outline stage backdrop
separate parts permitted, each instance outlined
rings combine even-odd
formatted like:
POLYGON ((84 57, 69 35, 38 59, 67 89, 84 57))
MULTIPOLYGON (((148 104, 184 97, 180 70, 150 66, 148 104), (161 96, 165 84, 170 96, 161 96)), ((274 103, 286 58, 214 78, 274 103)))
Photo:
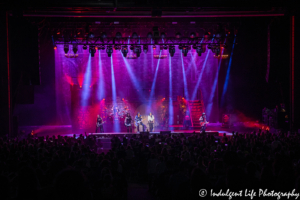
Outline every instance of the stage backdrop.
MULTIPOLYGON (((148 104, 150 110, 151 104, 160 99, 165 98, 169 101, 176 101, 178 96, 182 96, 186 99, 199 99, 202 95, 208 118, 211 121, 216 121, 218 117, 217 89, 218 71, 218 60, 210 50, 208 50, 199 57, 193 48, 185 58, 176 45, 176 52, 173 57, 170 57, 168 50, 159 51, 159 47, 155 49, 149 47, 148 54, 142 52, 139 57, 130 51, 125 59, 120 50, 114 50, 113 54, 109 58, 105 50, 98 50, 92 58, 88 49, 84 51, 80 45, 76 56, 72 50, 72 45, 69 46, 70 50, 68 54, 65 54, 63 45, 59 45, 55 52, 55 69, 57 114, 60 120, 64 124, 71 124, 71 96, 70 85, 78 86, 82 90, 81 101, 81 106, 87 106, 92 99, 96 100, 100 105, 101 100, 116 102, 117 98, 126 100, 130 102, 140 102, 140 104, 148 104)), ((171 103, 167 109, 173 106, 171 103)))

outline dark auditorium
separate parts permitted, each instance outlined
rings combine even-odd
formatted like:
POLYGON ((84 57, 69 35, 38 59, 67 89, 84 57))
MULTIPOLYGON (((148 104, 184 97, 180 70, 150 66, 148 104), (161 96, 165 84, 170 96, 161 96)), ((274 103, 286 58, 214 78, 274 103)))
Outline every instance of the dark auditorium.
POLYGON ((0 6, 0 200, 200 200, 204 199, 247 200, 263 199, 272 200, 300 200, 300 56, 300 12, 297 1, 219 0, 210 1, 193 0, 2 0, 0 6))

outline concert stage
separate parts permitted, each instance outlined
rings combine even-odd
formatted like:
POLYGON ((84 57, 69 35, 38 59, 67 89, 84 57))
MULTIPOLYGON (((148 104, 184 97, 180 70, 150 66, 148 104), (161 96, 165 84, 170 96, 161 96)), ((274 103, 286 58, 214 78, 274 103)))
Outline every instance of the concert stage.
MULTIPOLYGON (((72 131, 72 125, 68 125, 64 126, 24 126, 19 128, 20 137, 28 135, 32 130, 35 136, 40 137, 53 136, 53 135, 57 136, 58 135, 62 136, 73 137, 74 133, 72 131)), ((246 133, 250 133, 254 131, 257 131, 259 127, 248 127, 241 125, 236 124, 229 128, 223 128, 221 123, 213 123, 208 125, 206 130, 207 134, 212 134, 215 136, 222 137, 225 132, 227 136, 231 136, 233 131, 238 132, 242 134, 246 133)), ((195 133, 199 134, 201 129, 197 128, 190 127, 190 129, 184 129, 183 126, 178 126, 174 127, 169 127, 169 130, 163 129, 156 129, 148 135, 159 134, 162 132, 165 134, 171 133, 172 134, 179 134, 190 135, 195 133)), ((124 132, 109 132, 107 131, 103 133, 86 132, 86 135, 95 135, 98 137, 111 137, 115 135, 119 137, 126 135, 141 135, 134 130, 132 133, 124 132)), ((80 133, 75 135, 77 136, 81 134, 85 137, 85 132, 80 133)))
MULTIPOLYGON (((94 135, 99 137, 106 136, 104 137, 117 136, 122 136, 127 135, 125 136, 134 135, 141 135, 146 134, 153 135, 157 134, 158 135, 163 134, 161 135, 172 134, 170 135, 177 134, 183 134, 187 136, 194 134, 200 134, 200 131, 198 130, 177 130, 169 131, 163 130, 165 131, 149 132, 134 132, 130 133, 126 132, 114 133, 115 132, 107 133, 90 133, 87 135, 94 135)), ((232 134, 232 133, 225 131, 219 130, 221 131, 207 131, 205 132, 209 135, 219 136, 222 137, 225 132, 227 136, 231 136, 232 134)))

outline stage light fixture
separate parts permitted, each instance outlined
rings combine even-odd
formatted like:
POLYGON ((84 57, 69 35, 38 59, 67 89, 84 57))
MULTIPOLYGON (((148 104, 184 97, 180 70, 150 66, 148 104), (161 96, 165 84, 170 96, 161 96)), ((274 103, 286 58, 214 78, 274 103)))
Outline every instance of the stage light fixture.
POLYGON ((101 38, 104 39, 108 36, 107 35, 106 32, 102 32, 101 34, 101 38))
POLYGON ((112 46, 107 46, 106 51, 108 55, 108 57, 111 57, 112 52, 113 54, 113 50, 112 46))
POLYGON ((152 33, 150 32, 147 34, 147 38, 150 39, 153 37, 152 33))
POLYGON ((91 57, 94 57, 94 55, 96 52, 95 46, 89 46, 89 52, 91 55, 91 57))
POLYGON ((134 46, 132 44, 130 47, 130 50, 134 51, 132 50, 134 50, 134 46))
POLYGON ((132 38, 134 39, 138 38, 138 34, 135 32, 132 33, 132 38))
POLYGON ((153 45, 153 49, 155 50, 156 49, 156 45, 153 45))
POLYGON ((205 52, 205 49, 202 48, 202 46, 197 46, 196 51, 199 57, 200 55, 201 57, 201 54, 205 52))
POLYGON ((182 52, 184 56, 187 56, 189 48, 188 50, 188 46, 183 46, 182 48, 182 52))
POLYGON ((64 51, 66 55, 69 51, 69 45, 67 44, 64 45, 64 51))
POLYGON ((134 49, 134 53, 136 53, 136 56, 139 57, 140 57, 141 50, 141 46, 135 46, 134 49))
POLYGON ((167 50, 169 48, 167 47, 169 46, 165 45, 163 46, 164 50, 167 50))
POLYGON ((54 50, 58 49, 57 48, 56 44, 55 46, 54 44, 54 50))
POLYGON ((128 52, 128 46, 122 46, 121 51, 124 57, 126 57, 128 52))
POLYGON ((122 38, 122 34, 119 32, 117 32, 115 37, 118 39, 122 38))
POLYGON ((171 57, 173 57, 175 53, 175 46, 174 45, 170 45, 169 48, 169 52, 171 57))
POLYGON ((148 51, 148 45, 143 45, 143 50, 146 55, 148 51))
POLYGON ((195 32, 193 32, 190 34, 190 38, 195 38, 196 36, 195 32))
POLYGON ((166 38, 166 35, 163 31, 161 34, 161 38, 163 39, 166 38))
POLYGON ((87 45, 83 45, 83 50, 87 50, 87 45))
POLYGON ((95 36, 93 32, 90 32, 88 35, 89 38, 94 38, 95 36))
POLYGON ((76 44, 73 45, 73 51, 75 55, 78 51, 78 45, 76 44))
POLYGON ((175 36, 175 37, 179 39, 180 37, 181 39, 181 33, 179 32, 177 32, 175 36))

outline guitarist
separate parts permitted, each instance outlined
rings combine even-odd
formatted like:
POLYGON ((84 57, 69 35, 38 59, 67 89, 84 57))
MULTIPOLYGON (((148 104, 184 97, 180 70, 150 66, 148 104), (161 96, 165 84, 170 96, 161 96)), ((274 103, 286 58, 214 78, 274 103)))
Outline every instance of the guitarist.
POLYGON ((154 122, 154 117, 150 111, 150 113, 148 117, 148 121, 150 132, 154 131, 153 130, 154 122))
POLYGON ((206 120, 206 115, 204 112, 201 117, 200 115, 199 121, 200 119, 201 132, 205 132, 206 128, 206 124, 208 123, 206 120))
POLYGON ((139 132, 139 126, 142 125, 143 127, 143 132, 145 132, 144 124, 142 122, 142 115, 141 117, 140 113, 137 113, 136 117, 135 115, 135 123, 137 128, 137 132, 139 132))
POLYGON ((104 123, 103 119, 99 116, 101 115, 97 115, 96 129, 95 133, 97 133, 98 129, 100 129, 100 133, 104 133, 103 125, 104 123))

